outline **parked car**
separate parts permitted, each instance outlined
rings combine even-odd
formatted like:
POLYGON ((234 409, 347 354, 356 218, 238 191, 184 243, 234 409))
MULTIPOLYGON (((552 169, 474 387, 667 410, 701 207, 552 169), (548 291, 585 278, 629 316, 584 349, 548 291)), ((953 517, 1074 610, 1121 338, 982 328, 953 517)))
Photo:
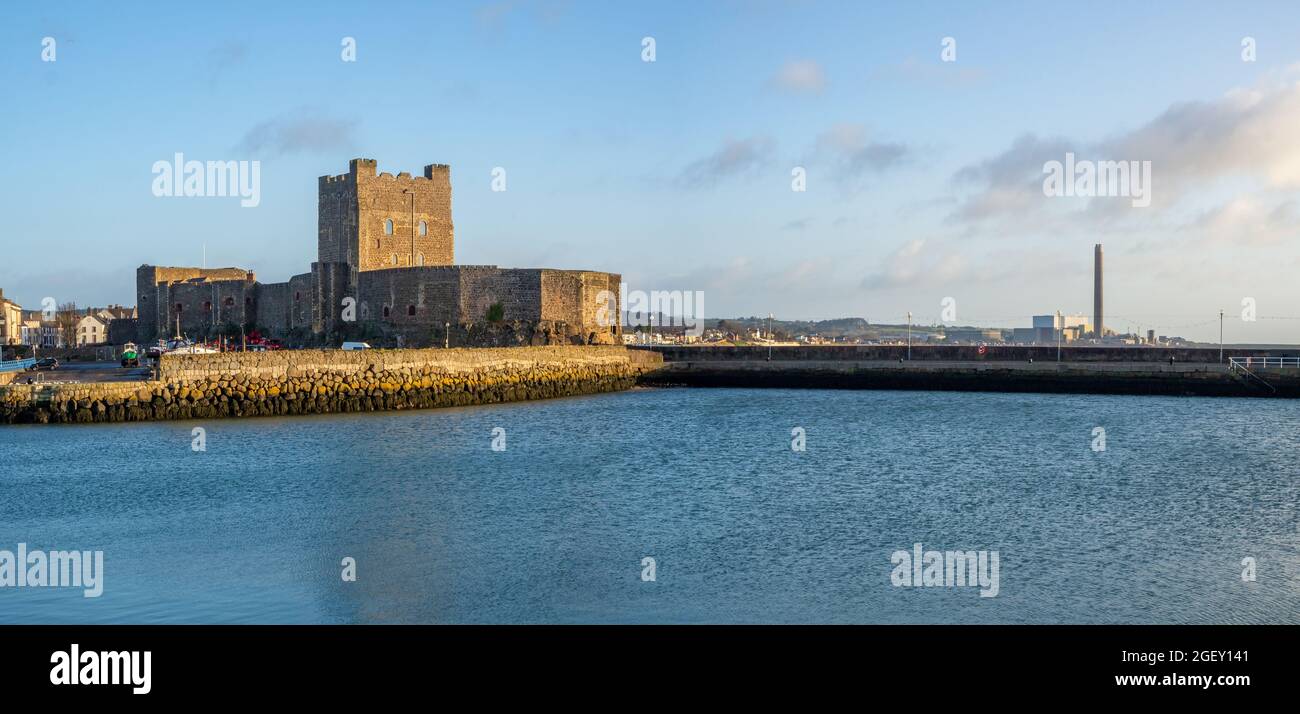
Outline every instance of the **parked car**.
POLYGON ((371 347, 368 343, 362 342, 344 342, 341 347, 342 350, 362 350, 371 349, 371 347))
POLYGON ((28 371, 40 371, 55 370, 59 367, 59 363, 57 359, 50 357, 37 360, 33 365, 28 368, 28 371))

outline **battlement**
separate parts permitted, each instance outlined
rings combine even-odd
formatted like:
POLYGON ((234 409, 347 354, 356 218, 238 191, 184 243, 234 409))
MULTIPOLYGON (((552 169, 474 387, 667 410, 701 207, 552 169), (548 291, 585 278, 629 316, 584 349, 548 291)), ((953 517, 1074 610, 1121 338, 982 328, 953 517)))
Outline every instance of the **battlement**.
POLYGON ((137 269, 138 283, 160 285, 164 284, 227 281, 255 282, 255 272, 236 267, 212 268, 165 266, 156 266, 145 264, 137 269))
POLYGON ((385 271, 407 272, 411 273, 418 272, 438 273, 441 272, 454 272, 461 273, 475 271, 497 271, 502 269, 495 265, 477 265, 455 264, 448 264, 444 265, 403 266, 388 268, 384 268, 385 271))
POLYGON ((378 172, 376 159, 357 158, 349 161, 349 173, 320 176, 318 180, 322 189, 333 184, 341 184, 354 186, 363 179, 369 178, 400 183, 417 183, 431 180, 450 187, 450 166, 446 164, 431 164, 424 166, 422 175, 413 175, 409 172, 401 172, 395 175, 390 172, 378 172))
POLYGON ((377 175, 376 179, 382 181, 389 181, 401 183, 429 182, 430 178, 423 176, 413 176, 408 172, 402 172, 396 175, 388 172, 382 172, 377 175))
POLYGON ((320 185, 323 187, 328 184, 341 184, 353 182, 353 176, 350 174, 341 174, 339 175, 328 175, 320 176, 318 180, 320 185))
POLYGON ((334 175, 324 175, 319 177, 318 182, 323 188, 326 184, 345 183, 355 183, 357 179, 363 176, 375 177, 377 170, 377 162, 373 159, 357 158, 349 161, 349 173, 334 175))

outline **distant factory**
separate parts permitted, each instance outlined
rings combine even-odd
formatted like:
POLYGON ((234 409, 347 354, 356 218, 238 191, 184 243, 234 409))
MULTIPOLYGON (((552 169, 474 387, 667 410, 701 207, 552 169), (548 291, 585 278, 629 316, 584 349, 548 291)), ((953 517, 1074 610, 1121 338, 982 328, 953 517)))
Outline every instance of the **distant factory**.
MULTIPOLYGON (((1053 314, 1032 316, 1032 327, 1012 329, 1008 341, 1017 344, 1054 344, 1058 342, 1074 342, 1082 340, 1090 340, 1094 342, 1113 341, 1129 343, 1143 343, 1142 336, 1119 336, 1105 329, 1103 283, 1103 246, 1097 243, 1094 247, 1094 281, 1092 318, 1079 314, 1071 315, 1053 314)), ((1151 329, 1146 337, 1146 344, 1156 344, 1156 334, 1151 329)))
POLYGON ((1045 344, 1058 342, 1058 331, 1062 342, 1072 342, 1092 336, 1092 324, 1085 315, 1037 315, 1032 317, 1032 326, 1027 328, 1013 328, 1009 342, 1023 344, 1045 344))

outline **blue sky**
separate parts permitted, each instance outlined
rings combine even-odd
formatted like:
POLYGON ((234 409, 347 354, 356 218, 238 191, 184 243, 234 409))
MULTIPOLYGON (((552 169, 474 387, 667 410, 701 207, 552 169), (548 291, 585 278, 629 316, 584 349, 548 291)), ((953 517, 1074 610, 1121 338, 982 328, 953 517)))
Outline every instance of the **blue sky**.
POLYGON ((1106 245, 1108 326, 1217 340, 1217 310, 1227 310, 1229 342, 1300 342, 1300 310, 1292 284, 1300 262, 1300 71, 1300 10, 1291 3, 1050 3, 682 2, 628 3, 521 1, 476 3, 258 3, 26 3, 10 7, 0 34, 4 222, 0 288, 25 306, 38 307, 44 295, 83 304, 133 303, 133 270, 140 264, 199 264, 249 267, 270 282, 307 270, 316 250, 316 177, 345 172, 349 157, 374 157, 383 171, 419 171, 427 162, 452 164, 457 262, 610 270, 634 289, 702 290, 708 317, 774 313, 785 318, 865 317, 874 322, 938 322, 944 297, 956 299, 958 322, 1023 327, 1034 313, 1091 311, 1091 246, 1106 245), (1070 151, 1084 158, 1152 161, 1152 206, 1133 209, 1127 199, 1048 198, 1041 193, 1042 164, 1070 151), (262 196, 257 208, 241 208, 236 198, 155 198, 150 167, 180 151, 192 160, 260 160, 262 196), (340 61, 343 37, 356 38, 357 62, 340 61), (507 170, 508 191, 491 191, 491 170, 507 170), (791 191, 793 167, 807 170, 807 191, 791 191), (56 62, 41 61, 42 38, 56 39, 56 62), (656 62, 642 62, 642 37, 655 38, 656 62), (956 40, 956 61, 941 61, 942 38, 956 40), (1239 318, 1246 297, 1255 299, 1258 320, 1239 318), (1256 62, 1242 61, 1244 37, 1255 41, 1256 62))

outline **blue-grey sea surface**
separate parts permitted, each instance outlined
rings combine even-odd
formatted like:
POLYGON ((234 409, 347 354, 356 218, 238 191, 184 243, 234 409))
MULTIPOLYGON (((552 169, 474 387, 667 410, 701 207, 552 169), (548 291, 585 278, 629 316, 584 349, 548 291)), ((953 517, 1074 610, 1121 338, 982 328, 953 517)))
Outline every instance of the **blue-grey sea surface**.
POLYGON ((1300 404, 1282 400, 836 390, 638 389, 623 393, 469 408, 345 415, 100 425, 0 427, 0 549, 101 550, 104 554, 103 595, 87 599, 78 588, 0 587, 0 623, 1300 623, 1300 404), (893 585, 891 554, 920 542, 924 549, 998 551, 998 595, 981 598, 979 587, 909 587, 893 585), (193 450, 196 426, 205 430, 206 451, 193 450), (345 557, 355 561, 355 581, 343 580, 345 557))

